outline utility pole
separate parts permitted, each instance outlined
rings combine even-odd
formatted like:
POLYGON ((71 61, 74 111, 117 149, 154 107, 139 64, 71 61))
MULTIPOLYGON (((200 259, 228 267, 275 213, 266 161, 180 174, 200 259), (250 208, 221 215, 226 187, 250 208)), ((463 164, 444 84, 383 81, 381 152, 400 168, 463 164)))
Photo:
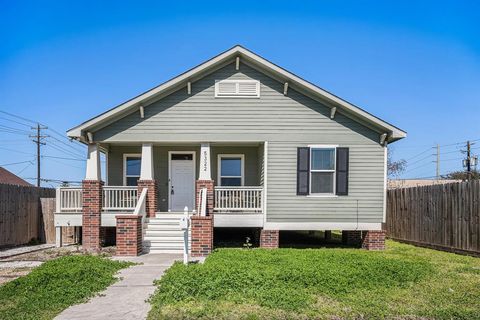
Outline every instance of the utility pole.
POLYGON ((463 160, 463 166, 466 168, 467 172, 467 176, 469 180, 471 177, 472 171, 472 167, 476 168, 477 162, 477 156, 472 156, 471 151, 471 146, 475 143, 471 143, 470 141, 467 141, 466 150, 461 152, 466 153, 466 159, 463 160))
POLYGON ((30 128, 36 130, 36 134, 34 135, 30 135, 31 138, 34 138, 33 142, 37 144, 36 156, 37 160, 37 187, 40 187, 41 183, 41 145, 47 144, 40 139, 48 137, 47 135, 41 135, 41 130, 47 129, 49 128, 45 126, 41 126, 38 122, 37 125, 38 126, 30 128))
POLYGON ((467 171, 470 176, 471 168, 471 146, 470 141, 467 141, 467 171))
POLYGON ((438 143, 436 146, 436 177, 438 181, 440 178, 440 147, 438 143))

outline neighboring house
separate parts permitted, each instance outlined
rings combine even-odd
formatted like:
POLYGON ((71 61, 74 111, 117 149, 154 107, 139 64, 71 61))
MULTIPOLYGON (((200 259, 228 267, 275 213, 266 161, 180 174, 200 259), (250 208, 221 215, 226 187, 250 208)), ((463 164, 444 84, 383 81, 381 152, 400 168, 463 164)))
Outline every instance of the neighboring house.
POLYGON ((32 186, 31 184, 19 177, 2 167, 0 167, 0 184, 7 184, 25 186, 32 186))
POLYGON ((462 180, 454 179, 391 179, 393 180, 388 180, 388 189, 408 188, 410 187, 425 186, 442 184, 455 183, 462 182, 462 180))
POLYGON ((56 225, 83 225, 83 246, 94 250, 98 249, 102 236, 100 228, 116 226, 118 254, 138 254, 141 250, 153 252, 181 252, 183 241, 179 223, 185 207, 191 215, 192 255, 207 255, 213 246, 213 228, 232 227, 261 228, 260 241, 262 247, 278 247, 279 230, 343 230, 346 241, 359 241, 363 230, 363 247, 374 249, 383 247, 384 234, 381 230, 385 214, 387 144, 405 137, 405 132, 350 103, 306 81, 240 46, 236 46, 192 69, 150 90, 69 130, 67 135, 88 145, 87 173, 82 188, 60 188, 56 225), (100 152, 105 154, 107 162, 105 187, 100 180, 100 152))

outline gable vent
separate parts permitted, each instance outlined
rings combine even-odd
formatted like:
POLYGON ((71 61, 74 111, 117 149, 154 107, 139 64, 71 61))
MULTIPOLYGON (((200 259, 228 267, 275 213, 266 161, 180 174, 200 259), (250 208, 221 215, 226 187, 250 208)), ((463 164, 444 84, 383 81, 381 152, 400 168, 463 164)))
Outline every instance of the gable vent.
POLYGON ((260 97, 260 82, 256 80, 222 80, 215 83, 215 97, 260 97))

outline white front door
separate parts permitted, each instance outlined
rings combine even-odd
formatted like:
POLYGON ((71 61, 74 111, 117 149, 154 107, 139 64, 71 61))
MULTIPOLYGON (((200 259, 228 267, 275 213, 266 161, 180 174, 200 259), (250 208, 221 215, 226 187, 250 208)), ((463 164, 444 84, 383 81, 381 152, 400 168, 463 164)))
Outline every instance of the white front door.
POLYGON ((194 204, 195 196, 194 192, 195 188, 195 170, 194 153, 180 153, 170 152, 170 181, 169 188, 170 186, 169 207, 170 211, 183 211, 186 206, 190 212, 194 209, 194 204))

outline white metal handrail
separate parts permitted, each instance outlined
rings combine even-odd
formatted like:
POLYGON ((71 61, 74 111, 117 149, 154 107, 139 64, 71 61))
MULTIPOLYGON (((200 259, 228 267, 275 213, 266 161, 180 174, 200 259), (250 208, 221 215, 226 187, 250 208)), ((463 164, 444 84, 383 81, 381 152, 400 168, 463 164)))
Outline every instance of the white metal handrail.
POLYGON ((134 210, 137 204, 137 187, 125 186, 104 186, 103 189, 103 210, 107 211, 111 210, 115 211, 122 210, 134 210))
POLYGON ((214 210, 218 212, 263 212, 263 187, 225 187, 217 186, 215 189, 215 199, 214 210))
POLYGON ((82 187, 58 187, 56 193, 56 212, 78 212, 82 210, 82 187))
POLYGON ((146 217, 146 201, 148 189, 147 188, 143 188, 141 193, 133 212, 134 215, 138 215, 142 216, 142 220, 143 222, 146 217))

